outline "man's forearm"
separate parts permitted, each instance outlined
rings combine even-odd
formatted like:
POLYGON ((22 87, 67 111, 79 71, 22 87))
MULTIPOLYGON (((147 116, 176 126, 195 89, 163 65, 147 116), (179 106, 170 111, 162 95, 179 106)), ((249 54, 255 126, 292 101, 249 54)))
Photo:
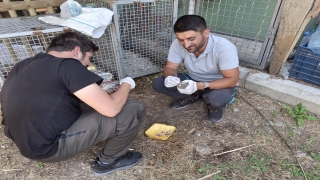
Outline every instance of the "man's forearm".
POLYGON ((208 82, 209 84, 209 88, 212 89, 220 89, 232 87, 236 86, 238 82, 238 79, 234 78, 221 78, 223 79, 219 79, 214 81, 208 82))
POLYGON ((164 77, 166 78, 168 76, 177 76, 177 71, 173 69, 166 67, 164 67, 164 77))

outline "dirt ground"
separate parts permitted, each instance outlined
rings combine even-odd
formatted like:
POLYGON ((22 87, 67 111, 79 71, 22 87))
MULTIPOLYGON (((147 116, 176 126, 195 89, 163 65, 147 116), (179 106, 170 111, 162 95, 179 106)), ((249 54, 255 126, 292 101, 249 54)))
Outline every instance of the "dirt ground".
POLYGON ((130 99, 137 99, 143 102, 147 108, 146 121, 131 148, 142 153, 144 157, 140 163, 133 168, 102 177, 96 177, 92 174, 89 164, 95 157, 97 152, 102 148, 104 143, 102 142, 74 158, 58 163, 41 163, 27 159, 20 155, 18 150, 12 141, 4 136, 2 126, 0 126, 0 179, 40 179, 78 180, 87 179, 138 180, 215 179, 219 180, 226 179, 311 179, 315 180, 320 179, 320 121, 311 121, 305 120, 303 126, 297 127, 296 122, 282 106, 282 103, 240 87, 237 92, 235 102, 224 110, 225 112, 224 120, 217 124, 209 123, 206 116, 207 111, 204 102, 199 102, 179 110, 173 110, 168 107, 172 99, 154 91, 151 86, 152 80, 161 74, 156 74, 135 79, 137 85, 130 95, 130 99), (160 123, 175 126, 176 130, 168 140, 164 141, 152 139, 143 134, 154 123, 160 123), (187 133, 194 128, 196 129, 192 134, 187 133))

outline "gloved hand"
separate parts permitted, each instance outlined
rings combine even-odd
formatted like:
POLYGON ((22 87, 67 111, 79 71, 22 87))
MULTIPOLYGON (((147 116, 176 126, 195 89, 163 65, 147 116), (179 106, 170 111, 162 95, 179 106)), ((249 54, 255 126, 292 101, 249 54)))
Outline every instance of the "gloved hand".
POLYGON ((120 80, 120 85, 124 82, 130 84, 131 85, 131 89, 134 89, 135 88, 135 84, 134 80, 130 77, 127 77, 120 80))
POLYGON ((179 84, 177 88, 180 93, 185 94, 191 94, 195 92, 196 90, 197 92, 197 86, 195 81, 191 80, 185 80, 183 81, 179 84))
POLYGON ((180 78, 179 78, 175 76, 168 76, 165 78, 164 85, 169 88, 172 87, 177 86, 180 82, 180 78))

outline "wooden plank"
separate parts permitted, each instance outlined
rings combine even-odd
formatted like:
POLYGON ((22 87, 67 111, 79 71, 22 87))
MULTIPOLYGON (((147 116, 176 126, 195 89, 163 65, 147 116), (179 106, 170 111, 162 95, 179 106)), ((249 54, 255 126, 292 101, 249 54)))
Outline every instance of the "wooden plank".
POLYGON ((38 8, 37 7, 36 12, 42 12, 47 11, 47 8, 38 8))
POLYGON ((285 2, 281 16, 280 23, 277 35, 270 65, 269 69, 269 73, 272 75, 278 74, 280 70, 284 64, 293 48, 303 32, 303 31, 310 19, 316 8, 320 4, 320 0, 303 0, 305 1, 297 0, 287 0, 285 2))
POLYGON ((47 0, 39 0, 27 2, 28 1, 17 1, 11 2, 8 0, 4 0, 4 2, 0 2, 0 11, 18 10, 20 10, 32 8, 40 8, 47 7, 60 6, 62 3, 66 1, 67 0, 53 0, 55 1, 47 0))
MULTIPOLYGON (((12 18, 17 17, 18 17, 17 13, 16 12, 14 9, 8 9, 10 10, 6 10, 4 11, 8 11, 10 15, 12 18)), ((3 3, 13 3, 9 1, 11 0, 3 0, 2 4, 3 3)), ((0 10, 2 6, 1 5, 0 3, 0 10)))

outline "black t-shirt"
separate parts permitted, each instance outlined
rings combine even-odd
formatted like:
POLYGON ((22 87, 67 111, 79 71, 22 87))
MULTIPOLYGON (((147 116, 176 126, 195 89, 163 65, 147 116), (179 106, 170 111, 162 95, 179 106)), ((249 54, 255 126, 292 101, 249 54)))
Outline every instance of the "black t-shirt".
POLYGON ((57 58, 48 54, 41 53, 33 57, 17 63, 10 72, 4 83, 0 96, 3 120, 2 123, 5 127, 4 129, 5 135, 14 141, 19 149, 22 155, 31 159, 39 159, 48 157, 57 152, 58 145, 58 141, 61 132, 67 129, 77 120, 81 113, 80 105, 80 101, 73 93, 91 84, 95 83, 99 84, 102 82, 102 78, 95 74, 89 71, 77 59, 69 59, 57 58))

